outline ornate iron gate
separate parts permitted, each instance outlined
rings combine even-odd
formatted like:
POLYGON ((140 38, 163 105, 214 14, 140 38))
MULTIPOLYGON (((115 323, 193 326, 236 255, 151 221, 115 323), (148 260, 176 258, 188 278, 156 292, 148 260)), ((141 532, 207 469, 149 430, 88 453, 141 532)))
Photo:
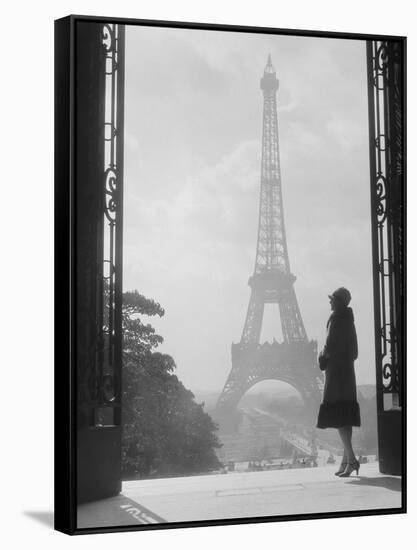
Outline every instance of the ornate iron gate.
POLYGON ((402 440, 404 405, 404 372, 405 315, 404 300, 405 273, 404 266, 404 203, 405 195, 404 162, 405 125, 404 116, 405 109, 404 90, 404 41, 368 41, 367 46, 369 114, 370 132, 370 155, 374 290, 377 400, 379 460, 381 473, 401 474, 403 444, 402 440))
POLYGON ((124 78, 124 27, 119 25, 78 22, 76 26, 76 183, 76 213, 77 324, 76 328, 77 352, 77 496, 78 503, 119 493, 121 486, 121 438, 122 282, 123 144, 124 78))

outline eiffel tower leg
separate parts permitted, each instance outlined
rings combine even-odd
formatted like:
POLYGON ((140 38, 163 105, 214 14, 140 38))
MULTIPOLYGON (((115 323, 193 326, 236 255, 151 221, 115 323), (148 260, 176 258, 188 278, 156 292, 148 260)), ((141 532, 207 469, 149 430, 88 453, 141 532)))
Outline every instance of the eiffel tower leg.
POLYGON ((259 343, 260 339, 264 309, 264 300, 256 290, 252 289, 245 323, 241 339, 241 343, 259 343))
POLYGON ((307 341, 307 337, 306 333, 300 312, 295 292, 293 287, 292 287, 284 292, 279 304, 284 342, 307 341))
POLYGON ((239 367, 232 366, 232 368, 218 402, 217 406, 220 411, 221 409, 223 413, 228 412, 235 409, 238 402, 243 392, 242 389, 242 374, 240 371, 239 367))
POLYGON ((215 420, 218 424, 222 433, 237 433, 241 420, 242 414, 237 410, 237 405, 241 397, 245 392, 246 388, 242 379, 242 375, 241 370, 238 365, 233 365, 223 390, 218 400, 214 417, 215 420))

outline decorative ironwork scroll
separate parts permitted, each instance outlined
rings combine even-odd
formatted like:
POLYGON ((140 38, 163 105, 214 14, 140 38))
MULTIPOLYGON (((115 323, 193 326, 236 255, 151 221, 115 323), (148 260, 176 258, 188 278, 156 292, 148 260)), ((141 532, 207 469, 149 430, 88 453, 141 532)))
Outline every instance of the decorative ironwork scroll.
POLYGON ((123 168, 124 95, 124 26, 113 24, 104 24, 102 38, 105 60, 104 91, 104 134, 103 207, 103 221, 102 281, 101 288, 102 296, 99 314, 101 333, 98 349, 98 360, 100 380, 99 389, 99 406, 96 413, 96 423, 104 425, 120 424, 122 333, 122 264, 123 168))
POLYGON ((403 233, 404 225, 403 208, 404 182, 403 165, 404 119, 402 59, 402 43, 395 41, 372 41, 367 44, 369 114, 370 128, 370 155, 372 223, 374 258, 374 305, 375 311, 377 388, 378 410, 401 408, 403 329, 403 310, 402 306, 404 273, 403 269, 403 233))

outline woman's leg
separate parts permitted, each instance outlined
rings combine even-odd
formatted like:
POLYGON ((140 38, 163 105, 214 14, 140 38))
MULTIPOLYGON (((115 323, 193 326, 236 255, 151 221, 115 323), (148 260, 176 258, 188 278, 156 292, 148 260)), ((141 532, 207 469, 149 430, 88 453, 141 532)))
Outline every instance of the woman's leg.
POLYGON ((339 468, 335 473, 335 475, 339 475, 345 471, 347 464, 348 460, 347 459, 347 454, 345 449, 344 448, 342 460, 339 466, 339 468))
POLYGON ((352 464, 355 463, 356 459, 353 449, 352 444, 352 426, 345 426, 338 428, 339 434, 343 444, 344 448, 344 459, 347 458, 347 462, 352 464))

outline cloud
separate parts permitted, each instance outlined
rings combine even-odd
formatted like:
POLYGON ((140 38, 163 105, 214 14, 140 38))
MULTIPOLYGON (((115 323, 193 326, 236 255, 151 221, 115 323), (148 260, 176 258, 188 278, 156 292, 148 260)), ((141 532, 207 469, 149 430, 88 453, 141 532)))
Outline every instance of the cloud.
POLYGON ((246 234, 248 240, 254 242, 256 226, 256 203, 259 187, 259 142, 245 142, 223 157, 217 165, 205 169, 200 173, 187 179, 177 194, 169 200, 161 198, 150 201, 137 197, 127 202, 125 208, 129 224, 125 246, 135 247, 142 252, 134 258, 126 250, 124 255, 129 257, 130 270, 137 268, 142 274, 148 273, 149 279, 154 278, 156 273, 161 273, 163 264, 170 265, 170 279, 179 282, 185 277, 205 278, 209 272, 218 279, 238 276, 241 265, 237 264, 233 266, 233 271, 224 271, 221 267, 241 248, 242 238, 242 219, 252 219, 246 234), (151 254, 151 249, 155 250, 155 254, 151 254))

